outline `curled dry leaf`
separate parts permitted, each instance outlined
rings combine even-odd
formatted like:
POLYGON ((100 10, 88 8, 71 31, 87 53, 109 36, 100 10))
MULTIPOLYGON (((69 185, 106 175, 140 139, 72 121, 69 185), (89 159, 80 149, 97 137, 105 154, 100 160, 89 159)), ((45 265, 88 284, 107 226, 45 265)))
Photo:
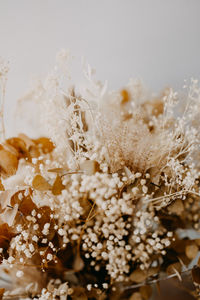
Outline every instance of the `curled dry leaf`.
POLYGON ((33 188, 39 191, 46 191, 51 189, 51 185, 45 180, 45 178, 38 174, 38 175, 35 176, 32 182, 32 184, 33 188))

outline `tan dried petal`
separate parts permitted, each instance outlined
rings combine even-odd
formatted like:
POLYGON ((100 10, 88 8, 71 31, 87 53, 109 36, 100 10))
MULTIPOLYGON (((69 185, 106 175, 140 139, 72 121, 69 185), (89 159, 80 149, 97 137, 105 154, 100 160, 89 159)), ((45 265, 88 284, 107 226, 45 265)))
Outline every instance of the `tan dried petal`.
POLYGON ((168 211, 175 214, 180 215, 181 215, 184 210, 183 202, 179 199, 176 200, 171 204, 168 206, 168 211))
POLYGON ((80 254, 78 253, 75 258, 73 265, 73 268, 75 272, 77 272, 81 271, 84 267, 84 263, 81 257, 80 258, 80 254))
POLYGON ((185 251, 186 255, 189 259, 193 259, 197 256, 198 252, 198 246, 195 244, 190 244, 192 245, 187 245, 185 251))
POLYGON ((44 191, 49 190, 51 189, 51 185, 47 182, 45 178, 40 175, 36 175, 33 180, 32 183, 33 188, 40 191, 44 191))
POLYGON ((99 169, 99 165, 98 162, 91 160, 88 160, 84 161, 84 162, 80 164, 80 170, 83 171, 84 171, 84 173, 88 175, 92 175, 96 173, 99 169))

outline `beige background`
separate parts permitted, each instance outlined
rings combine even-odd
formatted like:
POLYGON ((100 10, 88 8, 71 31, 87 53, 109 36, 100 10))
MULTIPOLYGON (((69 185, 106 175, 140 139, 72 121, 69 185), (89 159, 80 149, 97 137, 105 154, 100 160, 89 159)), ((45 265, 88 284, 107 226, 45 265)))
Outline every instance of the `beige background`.
MULTIPOLYGON (((61 48, 69 48, 78 60, 83 54, 97 71, 97 76, 101 79, 108 79, 111 88, 118 88, 124 85, 130 77, 139 77, 143 79, 147 86, 157 91, 167 85, 181 87, 184 79, 192 76, 199 78, 200 74, 200 0, 194 0, 0 0, 0 55, 10 60, 10 67, 9 80, 7 88, 6 125, 8 135, 16 133, 18 128, 12 119, 13 108, 16 101, 27 89, 32 78, 38 76, 43 78, 53 64, 56 52, 61 48)), ((79 74, 75 73, 74 81, 80 82, 79 74)))

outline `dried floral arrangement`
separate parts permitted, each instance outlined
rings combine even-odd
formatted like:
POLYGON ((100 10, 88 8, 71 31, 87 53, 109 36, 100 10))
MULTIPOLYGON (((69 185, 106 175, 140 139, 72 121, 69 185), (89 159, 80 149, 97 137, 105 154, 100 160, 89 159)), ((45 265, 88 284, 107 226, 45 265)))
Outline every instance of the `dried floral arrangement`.
MULTIPOLYGON (((63 85, 67 55, 65 51, 61 51, 57 57, 56 67, 46 80, 42 82, 29 94, 29 98, 40 106, 42 124, 48 129, 48 137, 32 139, 23 134, 13 138, 4 138, 3 114, 1 109, 2 131, 2 142, 0 146, 0 169, 1 173, 0 190, 0 276, 5 285, 0 291, 0 299, 82 299, 114 299, 146 300, 152 297, 152 283, 159 283, 167 278, 177 277, 181 280, 186 272, 191 278, 191 285, 188 291, 192 299, 199 298, 200 264, 197 259, 200 245, 199 231, 200 177, 200 88, 197 80, 192 80, 181 95, 169 88, 164 90, 159 96, 154 96, 146 91, 139 80, 131 80, 121 91, 109 92, 106 85, 95 80, 91 68, 87 67, 85 73, 87 83, 82 91, 72 88, 65 91, 63 85)), ((1 61, 0 75, 2 102, 4 101, 8 67, 1 61)))

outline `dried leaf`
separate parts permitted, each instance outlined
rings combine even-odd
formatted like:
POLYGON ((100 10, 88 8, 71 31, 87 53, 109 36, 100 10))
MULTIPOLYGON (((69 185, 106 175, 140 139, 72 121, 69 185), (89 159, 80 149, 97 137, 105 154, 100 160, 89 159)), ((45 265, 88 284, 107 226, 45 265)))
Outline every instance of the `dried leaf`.
POLYGON ((25 216, 31 215, 31 213, 34 209, 37 210, 37 207, 33 202, 30 195, 29 195, 25 197, 23 197, 23 198, 19 205, 19 211, 25 216))
POLYGON ((150 277, 154 275, 158 272, 159 268, 157 267, 153 267, 151 268, 146 271, 140 270, 142 269, 137 269, 131 273, 133 274, 130 275, 130 279, 135 282, 138 283, 145 281, 148 277, 150 277))
POLYGON ((24 134, 19 134, 18 136, 25 144, 27 149, 29 150, 31 146, 34 146, 35 145, 33 141, 27 136, 24 134))
POLYGON ((32 183, 33 188, 40 191, 45 191, 50 189, 51 187, 51 186, 45 179, 45 178, 40 175, 36 175, 33 180, 32 183))
POLYGON ((191 245, 187 245, 185 251, 185 253, 188 258, 192 260, 193 259, 197 256, 198 252, 198 246, 195 244, 189 244, 191 245))
POLYGON ((53 151, 54 147, 53 143, 50 141, 51 140, 45 137, 40 137, 42 138, 39 138, 33 141, 41 148, 41 149, 44 154, 49 153, 53 151))
POLYGON ((124 104, 128 102, 129 100, 130 102, 130 97, 128 91, 126 89, 122 89, 124 90, 121 90, 121 95, 122 97, 121 104, 124 104))
POLYGON ((62 190, 66 187, 62 184, 62 180, 60 176, 58 174, 57 176, 52 187, 52 192, 54 195, 58 195, 61 194, 62 190))
POLYGON ((7 139, 6 142, 8 144, 14 148, 16 150, 19 157, 26 157, 27 155, 27 150, 25 142, 22 139, 18 138, 9 138, 11 139, 7 139))
POLYGON ((18 160, 16 156, 10 152, 6 150, 2 149, 0 151, 0 166, 3 171, 8 175, 11 175, 15 174, 16 171, 18 166, 18 160))
POLYGON ((40 156, 40 152, 37 146, 35 145, 31 146, 30 146, 29 150, 29 154, 31 158, 36 158, 40 156))

